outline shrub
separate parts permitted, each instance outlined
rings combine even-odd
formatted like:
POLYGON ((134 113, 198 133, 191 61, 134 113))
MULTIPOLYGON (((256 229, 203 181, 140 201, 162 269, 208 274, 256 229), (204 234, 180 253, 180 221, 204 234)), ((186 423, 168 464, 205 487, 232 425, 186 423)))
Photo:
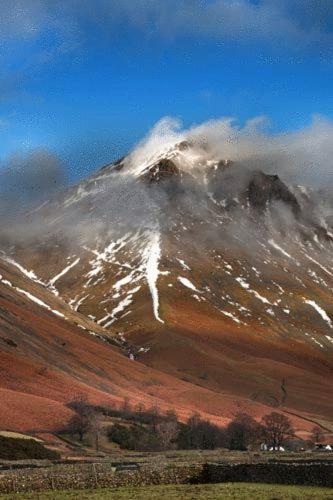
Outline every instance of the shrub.
POLYGON ((222 429, 206 420, 201 419, 197 413, 191 416, 186 424, 180 424, 180 430, 177 439, 178 448, 183 449, 213 449, 224 446, 225 442, 225 431, 222 429))
POLYGON ((238 450, 243 451, 247 450, 250 445, 254 445, 259 443, 263 438, 264 432, 264 428, 250 416, 244 413, 240 413, 235 416, 234 420, 229 423, 226 429, 227 441, 227 445, 230 450, 238 450))
POLYGON ((157 435, 152 430, 140 425, 135 425, 128 427, 120 424, 116 424, 108 428, 107 433, 109 440, 118 444, 122 449, 126 449, 140 451, 158 451, 161 447, 161 445, 157 435))

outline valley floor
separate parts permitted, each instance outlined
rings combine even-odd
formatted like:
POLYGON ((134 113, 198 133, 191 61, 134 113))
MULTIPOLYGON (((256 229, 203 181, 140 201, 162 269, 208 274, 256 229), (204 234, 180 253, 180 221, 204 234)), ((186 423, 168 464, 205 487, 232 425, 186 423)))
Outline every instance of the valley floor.
POLYGON ((282 500, 294 500, 333 499, 333 489, 329 488, 324 488, 300 486, 287 486, 267 484, 229 483, 221 484, 189 485, 167 485, 136 487, 124 487, 108 489, 86 490, 72 490, 53 492, 18 494, 0 495, 0 499, 13 500, 72 500, 76 499, 113 500, 158 500, 163 499, 168 500, 191 499, 213 500, 220 499, 226 500, 231 499, 282 500))

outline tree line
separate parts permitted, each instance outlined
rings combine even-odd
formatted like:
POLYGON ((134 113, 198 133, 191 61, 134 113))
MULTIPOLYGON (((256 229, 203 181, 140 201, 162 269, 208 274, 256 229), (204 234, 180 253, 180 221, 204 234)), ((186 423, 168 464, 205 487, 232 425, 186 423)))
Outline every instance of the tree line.
MULTIPOLYGON (((120 408, 90 405, 86 396, 81 395, 69 405, 75 412, 64 432, 78 438, 82 442, 88 433, 97 451, 100 447, 100 440, 103 433, 109 441, 117 444, 123 449, 142 451, 158 451, 176 449, 205 449, 226 448, 232 450, 246 450, 259 447, 261 443, 266 443, 268 449, 279 450, 282 445, 295 439, 295 433, 291 420, 284 414, 274 411, 262 417, 260 423, 245 413, 237 413, 227 426, 220 427, 203 418, 197 412, 190 416, 186 422, 180 422, 176 413, 172 409, 163 414, 156 405, 148 409, 141 405, 137 405, 134 409, 126 398, 120 408), (110 417, 114 417, 119 420, 110 425, 110 417)), ((323 439, 322 429, 316 425, 312 432, 311 441, 316 443, 323 439)), ((304 446, 313 444, 301 442, 304 446)))

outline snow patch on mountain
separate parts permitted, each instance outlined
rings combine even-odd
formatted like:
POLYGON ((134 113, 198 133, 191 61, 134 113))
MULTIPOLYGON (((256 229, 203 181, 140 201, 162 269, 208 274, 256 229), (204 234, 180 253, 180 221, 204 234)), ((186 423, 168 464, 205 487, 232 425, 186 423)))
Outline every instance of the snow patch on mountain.
POLYGON ((113 286, 113 288, 117 291, 118 291, 124 286, 132 282, 134 276, 134 272, 132 271, 131 273, 117 281, 113 286))
POLYGON ((31 301, 44 308, 56 315, 62 318, 67 319, 64 314, 58 311, 53 309, 47 304, 29 292, 26 291, 19 287, 14 286, 11 282, 5 279, 4 280, 1 274, 0 277, 0 282, 5 285, 15 290, 19 293, 25 296, 31 301))
POLYGON ((238 324, 242 324, 242 321, 241 321, 234 315, 230 312, 222 310, 220 310, 221 313, 227 317, 231 319, 238 324))
POLYGON ((195 287, 191 281, 184 277, 180 277, 182 276, 178 277, 178 281, 180 282, 186 287, 198 293, 202 293, 195 287))
POLYGON ((161 255, 160 237, 160 233, 157 229, 151 233, 151 238, 143 253, 143 259, 145 270, 145 274, 152 298, 154 315, 157 321, 164 323, 164 321, 160 318, 159 313, 159 296, 157 286, 157 282, 159 274, 159 263, 161 255))
POLYGON ((54 285, 60 278, 66 274, 75 266, 80 262, 80 258, 77 258, 77 259, 65 268, 59 273, 55 276, 49 281, 49 286, 54 286, 54 285))
POLYGON ((327 314, 325 310, 320 307, 315 301, 306 299, 304 297, 304 302, 309 305, 313 307, 318 313, 321 316, 323 320, 327 322, 331 329, 332 327, 333 329, 333 324, 331 319, 330 318, 327 314))
POLYGON ((324 266, 312 257, 305 253, 305 256, 311 261, 317 265, 327 274, 332 277, 333 277, 333 273, 331 272, 324 266))
POLYGON ((246 282, 244 278, 240 277, 238 277, 234 279, 246 290, 250 293, 254 295, 257 299, 266 304, 273 305, 268 299, 260 294, 255 290, 250 289, 250 285, 246 282))
POLYGON ((78 299, 74 299, 74 301, 70 302, 69 306, 70 305, 74 311, 78 311, 78 310, 83 303, 89 296, 89 294, 87 294, 78 299))
POLYGON ((104 324, 104 328, 107 328, 116 321, 116 315, 119 313, 124 311, 126 307, 132 303, 132 294, 129 294, 113 309, 113 311, 104 318, 104 321, 110 319, 108 318, 112 318, 104 324))
POLYGON ((272 239, 269 239, 268 242, 272 247, 280 252, 286 257, 292 260, 294 260, 292 256, 287 252, 279 245, 272 239))
POLYGON ((190 271, 191 269, 185 262, 184 260, 177 258, 176 259, 180 264, 184 270, 190 271))
POLYGON ((19 269, 22 273, 23 274, 31 280, 43 285, 44 286, 46 286, 46 284, 40 280, 34 272, 33 270, 28 270, 12 258, 6 256, 1 258, 8 263, 19 269))

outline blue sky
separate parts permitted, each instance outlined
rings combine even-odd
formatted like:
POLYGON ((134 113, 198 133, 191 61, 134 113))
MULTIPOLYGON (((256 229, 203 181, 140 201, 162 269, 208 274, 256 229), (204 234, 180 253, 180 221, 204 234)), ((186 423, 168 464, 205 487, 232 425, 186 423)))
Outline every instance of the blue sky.
POLYGON ((57 156, 63 164, 71 181, 84 176, 99 166, 127 152, 162 117, 168 115, 181 118, 185 126, 224 116, 234 116, 241 123, 254 116, 265 115, 271 120, 272 132, 298 129, 310 123, 314 113, 333 119, 333 2, 329 0, 200 0, 0 0, 0 129, 1 139, 0 164, 4 168, 16 158, 35 150, 45 150, 57 156))

